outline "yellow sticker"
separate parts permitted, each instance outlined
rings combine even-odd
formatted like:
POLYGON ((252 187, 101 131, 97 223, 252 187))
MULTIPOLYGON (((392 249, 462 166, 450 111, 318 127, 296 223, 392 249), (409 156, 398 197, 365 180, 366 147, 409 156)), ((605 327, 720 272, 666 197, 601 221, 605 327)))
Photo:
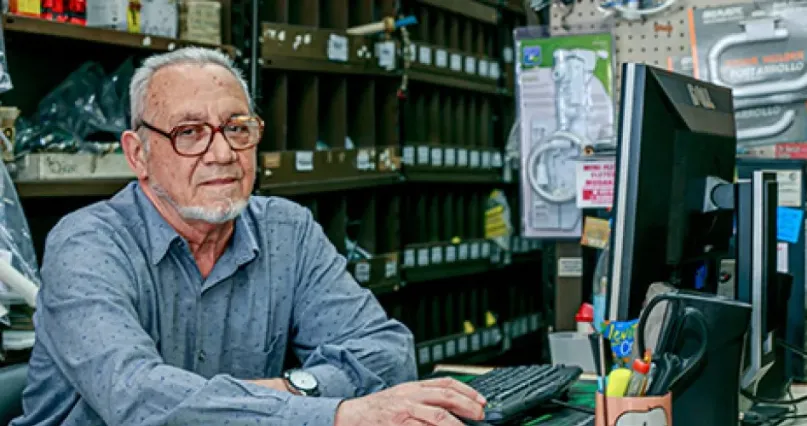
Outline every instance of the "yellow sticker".
POLYGON ((604 219, 593 217, 586 217, 584 223, 583 236, 582 234, 581 245, 599 249, 604 249, 608 245, 610 234, 610 229, 609 222, 604 219))

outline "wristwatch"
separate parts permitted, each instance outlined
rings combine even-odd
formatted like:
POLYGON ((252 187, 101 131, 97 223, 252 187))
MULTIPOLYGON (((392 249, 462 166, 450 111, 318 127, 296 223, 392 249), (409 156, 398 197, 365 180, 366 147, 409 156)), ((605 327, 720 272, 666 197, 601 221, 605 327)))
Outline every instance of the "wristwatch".
POLYGON ((304 396, 319 396, 318 381, 312 374, 306 371, 298 369, 291 369, 293 370, 288 370, 283 373, 283 377, 292 388, 304 396))

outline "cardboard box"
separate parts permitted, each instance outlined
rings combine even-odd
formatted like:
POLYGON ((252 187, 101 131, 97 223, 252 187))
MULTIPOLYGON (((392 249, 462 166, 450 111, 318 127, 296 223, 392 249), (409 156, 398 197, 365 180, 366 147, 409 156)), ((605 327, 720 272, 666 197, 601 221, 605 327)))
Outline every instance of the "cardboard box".
POLYGON ((221 25, 222 21, 221 16, 221 5, 218 1, 196 0, 186 0, 181 3, 179 18, 179 38, 185 40, 214 45, 220 45, 222 41, 221 25))

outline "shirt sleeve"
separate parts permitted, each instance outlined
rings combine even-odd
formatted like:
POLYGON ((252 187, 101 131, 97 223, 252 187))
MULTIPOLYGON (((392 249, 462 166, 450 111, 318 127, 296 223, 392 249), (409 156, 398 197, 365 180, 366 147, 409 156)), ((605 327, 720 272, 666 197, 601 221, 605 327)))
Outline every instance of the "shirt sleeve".
POLYGON ((136 309, 138 298, 135 268, 115 235, 107 235, 100 230, 73 232, 67 238, 49 238, 42 270, 42 287, 39 294, 36 327, 38 341, 52 357, 56 365, 80 396, 108 425, 208 424, 253 425, 299 424, 306 425, 333 425, 339 398, 304 398, 235 379, 228 375, 217 375, 209 379, 165 363, 158 352, 155 342, 142 326, 136 309))
POLYGON ((321 395, 328 397, 352 397, 365 395, 400 383, 415 380, 417 376, 413 335, 403 324, 388 317, 380 304, 370 291, 360 286, 347 271, 345 258, 339 254, 307 209, 302 208, 304 218, 298 242, 300 256, 297 264, 299 281, 296 288, 292 331, 293 349, 302 362, 302 368, 313 374, 319 382, 321 395))

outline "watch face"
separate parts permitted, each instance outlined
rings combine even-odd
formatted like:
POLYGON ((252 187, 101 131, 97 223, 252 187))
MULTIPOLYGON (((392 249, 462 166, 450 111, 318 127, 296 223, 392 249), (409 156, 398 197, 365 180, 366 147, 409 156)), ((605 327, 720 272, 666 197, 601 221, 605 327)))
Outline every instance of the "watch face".
POLYGON ((289 380, 293 385, 299 389, 306 390, 311 390, 316 389, 317 385, 317 381, 315 377, 308 372, 302 371, 293 371, 289 373, 289 380))

